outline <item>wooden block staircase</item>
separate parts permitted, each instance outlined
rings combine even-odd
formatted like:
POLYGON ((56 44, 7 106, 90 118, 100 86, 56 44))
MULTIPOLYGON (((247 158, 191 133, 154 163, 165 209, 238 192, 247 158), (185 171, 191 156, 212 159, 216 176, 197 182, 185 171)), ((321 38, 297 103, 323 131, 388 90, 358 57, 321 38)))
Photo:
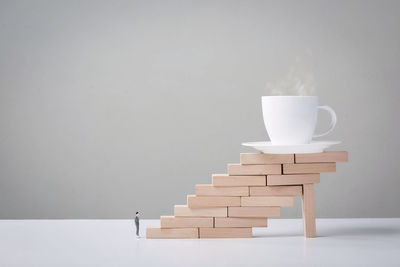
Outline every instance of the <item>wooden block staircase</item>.
POLYGON ((228 174, 212 174, 212 185, 196 185, 196 195, 187 195, 187 205, 174 205, 174 216, 160 216, 160 227, 147 227, 146 232, 146 238, 252 238, 252 227, 267 227, 267 217, 281 217, 281 207, 288 207, 293 206, 295 196, 302 196, 303 229, 305 237, 316 237, 316 231, 314 201, 314 184, 320 182, 320 173, 336 171, 336 162, 348 162, 348 153, 344 151, 337 151, 308 154, 278 154, 244 153, 240 154, 240 164, 228 164, 228 174))

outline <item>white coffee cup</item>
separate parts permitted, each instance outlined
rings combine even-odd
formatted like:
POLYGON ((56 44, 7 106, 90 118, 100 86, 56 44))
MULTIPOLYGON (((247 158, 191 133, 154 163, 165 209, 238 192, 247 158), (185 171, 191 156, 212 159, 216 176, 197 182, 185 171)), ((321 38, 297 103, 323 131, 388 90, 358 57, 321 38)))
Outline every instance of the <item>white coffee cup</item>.
POLYGON ((324 136, 331 132, 334 128, 337 120, 334 110, 328 106, 318 106, 318 96, 262 96, 262 107, 264 123, 272 144, 281 145, 309 144, 313 137, 319 137, 324 136), (331 121, 329 129, 324 133, 314 135, 319 109, 325 110, 329 112, 331 116, 331 121))

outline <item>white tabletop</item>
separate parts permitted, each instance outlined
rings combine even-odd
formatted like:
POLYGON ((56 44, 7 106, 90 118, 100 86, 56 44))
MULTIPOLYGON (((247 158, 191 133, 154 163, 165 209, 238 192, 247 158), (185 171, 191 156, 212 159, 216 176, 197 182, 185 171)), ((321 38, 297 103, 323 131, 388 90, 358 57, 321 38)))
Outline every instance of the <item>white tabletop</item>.
POLYGON ((0 220, 0 266, 167 266, 275 266, 292 264, 299 266, 313 265, 336 266, 352 265, 369 266, 400 266, 400 219, 317 219, 317 239, 305 239, 302 235, 302 219, 270 219, 268 228, 255 228, 252 233, 257 237, 250 239, 214 239, 166 240, 144 239, 145 227, 159 225, 159 220, 141 220, 141 239, 135 239, 134 220, 0 220))

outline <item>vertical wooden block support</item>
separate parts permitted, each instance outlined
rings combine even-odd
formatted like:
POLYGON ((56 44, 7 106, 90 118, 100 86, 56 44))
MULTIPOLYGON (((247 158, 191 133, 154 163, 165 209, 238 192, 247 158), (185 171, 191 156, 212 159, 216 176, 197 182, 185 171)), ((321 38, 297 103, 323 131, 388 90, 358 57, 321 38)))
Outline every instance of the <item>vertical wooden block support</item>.
POLYGON ((314 185, 312 184, 305 184, 303 185, 302 206, 303 224, 304 236, 307 238, 312 238, 316 237, 316 222, 315 215, 314 194, 314 185))

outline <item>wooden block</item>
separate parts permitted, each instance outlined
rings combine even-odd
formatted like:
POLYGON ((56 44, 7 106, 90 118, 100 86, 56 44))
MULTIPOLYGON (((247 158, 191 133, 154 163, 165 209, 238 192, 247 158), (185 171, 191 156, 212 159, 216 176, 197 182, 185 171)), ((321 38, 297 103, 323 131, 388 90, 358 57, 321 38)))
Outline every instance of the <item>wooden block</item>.
POLYGON ((176 229, 170 228, 148 227, 146 230, 146 238, 150 239, 175 238, 197 238, 199 237, 199 233, 198 228, 178 228, 176 229))
POLYGON ((188 195, 187 198, 187 203, 189 208, 194 208, 215 207, 219 207, 236 206, 240 206, 241 201, 240 197, 222 196, 202 196, 188 195))
POLYGON ((347 162, 348 160, 348 152, 346 151, 331 151, 329 152, 316 153, 306 154, 296 154, 295 157, 295 162, 298 163, 316 163, 321 162, 319 163, 328 162, 347 162))
POLYGON ((160 218, 160 222, 161 228, 186 228, 207 227, 213 227, 214 223, 213 219, 212 217, 208 218, 202 217, 183 217, 165 216, 161 216, 160 218))
POLYGON ((213 174, 212 177, 212 182, 213 186, 265 186, 266 184, 266 176, 232 176, 225 174, 213 174))
POLYGON ((334 163, 313 163, 287 164, 283 164, 283 174, 294 174, 313 173, 334 172, 336 171, 336 163, 332 162, 334 163))
POLYGON ((312 184, 304 184, 303 187, 302 205, 303 221, 304 236, 309 238, 316 237, 316 224, 315 215, 314 194, 314 185, 312 184))
POLYGON ((290 163, 294 163, 294 154, 273 154, 253 153, 241 153, 240 156, 240 163, 243 165, 256 165, 275 164, 290 163))
POLYGON ((268 175, 267 178, 267 184, 268 186, 272 185, 295 185, 308 184, 319 183, 320 181, 320 174, 295 174, 293 175, 268 175))
POLYGON ((267 227, 267 218, 215 218, 215 228, 224 227, 267 227))
POLYGON ((280 164, 270 165, 250 165, 232 164, 228 164, 228 174, 231 175, 258 175, 277 174, 281 174, 281 166, 280 164))
POLYGON ((200 228, 199 230, 199 234, 200 238, 251 238, 252 236, 252 228, 200 228))
POLYGON ((292 186, 288 185, 290 186, 264 186, 250 187, 250 196, 301 196, 302 194, 302 186, 292 186))
POLYGON ((199 196, 248 196, 249 194, 249 188, 246 186, 236 187, 222 187, 210 185, 196 185, 196 195, 199 196))
POLYGON ((228 217, 253 217, 257 218, 268 217, 280 217, 280 207, 228 207, 228 217))
POLYGON ((200 208, 192 209, 185 205, 175 205, 174 210, 174 215, 177 217, 227 217, 227 209, 226 207, 216 208, 200 208))
POLYGON ((241 197, 241 206, 245 207, 246 206, 277 206, 284 207, 293 206, 294 202, 293 197, 287 196, 254 196, 252 197, 241 197))

